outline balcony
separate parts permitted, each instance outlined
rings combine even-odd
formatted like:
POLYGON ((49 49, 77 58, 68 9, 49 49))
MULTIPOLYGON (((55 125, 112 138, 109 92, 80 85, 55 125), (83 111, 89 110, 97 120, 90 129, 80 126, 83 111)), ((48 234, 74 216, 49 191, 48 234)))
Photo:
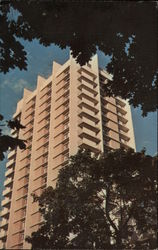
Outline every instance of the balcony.
POLYGON ((33 99, 31 100, 27 103, 26 104, 27 108, 26 113, 27 111, 28 110, 34 106, 35 102, 33 99))
POLYGON ((14 169, 12 168, 10 169, 8 169, 5 174, 6 177, 14 173, 14 169))
POLYGON ((88 85, 90 84, 85 81, 83 79, 81 83, 79 83, 78 89, 82 91, 84 89, 88 91, 94 95, 95 96, 99 93, 94 89, 92 85, 88 85))
POLYGON ((8 155, 8 159, 15 155, 16 154, 16 150, 12 150, 8 155))
POLYGON ((42 166, 43 167, 41 167, 37 170, 36 171, 36 178, 38 178, 46 174, 47 170, 47 168, 42 166))
POLYGON ((126 104, 121 98, 117 97, 116 100, 117 105, 119 105, 121 107, 125 107, 126 104))
POLYGON ((89 71, 89 67, 88 69, 85 67, 81 67, 78 71, 81 75, 81 77, 83 77, 90 81, 94 82, 97 77, 96 74, 92 73, 90 69, 89 71))
POLYGON ((48 158, 45 156, 44 156, 40 157, 40 158, 36 160, 36 165, 37 167, 45 165, 48 161, 48 158))
POLYGON ((7 168, 11 166, 11 165, 15 163, 15 159, 12 159, 8 161, 6 165, 7 168))
POLYGON ((81 119, 80 118, 79 125, 82 129, 84 127, 90 130, 96 132, 94 133, 98 133, 100 130, 98 126, 94 125, 95 124, 87 119, 83 119, 85 118, 81 119))
POLYGON ((124 124, 128 122, 128 121, 124 116, 122 113, 118 112, 117 115, 118 115, 118 119, 123 123, 124 123, 124 124))
POLYGON ((81 92, 78 96, 81 100, 90 105, 92 105, 93 102, 95 105, 98 103, 98 100, 97 100, 93 97, 82 92, 82 94, 81 92), (85 100, 82 99, 83 97, 84 99, 85 100))
POLYGON ((47 118, 50 114, 50 109, 43 111, 39 116, 39 117, 38 120, 39 118, 38 122, 40 123, 42 120, 47 118))
POLYGON ((11 187, 7 187, 3 192, 3 196, 5 196, 9 194, 12 190, 12 188, 11 187))
POLYGON ((27 124, 31 122, 32 120, 33 122, 34 117, 34 113, 31 114, 25 118, 25 124, 27 124))
POLYGON ((80 73, 84 72, 91 76, 91 77, 96 78, 97 78, 97 77, 96 73, 91 69, 93 68, 90 68, 86 65, 82 66, 78 71, 80 73))
POLYGON ((34 111, 35 109, 35 105, 32 106, 26 110, 25 115, 27 116, 31 115, 34 111))
POLYGON ((21 164, 21 166, 24 167, 30 164, 31 158, 27 157, 25 158, 21 161, 22 166, 21 164))
POLYGON ((41 105, 39 114, 45 110, 49 107, 51 103, 49 102, 45 102, 41 105))
POLYGON ((78 144, 80 148, 88 149, 92 151, 93 152, 98 153, 102 150, 101 149, 99 145, 96 145, 96 143, 92 141, 87 139, 88 138, 83 138, 79 140, 78 144))
POLYGON ((129 130, 125 125, 123 122, 119 121, 118 122, 120 130, 123 130, 124 132, 128 132, 129 130))
POLYGON ((124 130, 119 130, 119 131, 121 138, 122 138, 126 141, 128 141, 130 139, 127 132, 122 131, 124 130))
POLYGON ((7 231, 3 230, 1 230, 0 233, 0 238, 2 238, 6 237, 7 233, 7 231))
POLYGON ((46 93, 42 98, 40 102, 41 107, 44 103, 51 101, 51 91, 50 91, 46 93))
POLYGON ((42 139, 42 143, 45 144, 49 142, 49 136, 44 136, 42 139))
POLYGON ((90 120, 96 123, 100 122, 99 121, 99 118, 95 116, 95 117, 88 114, 89 113, 83 112, 82 110, 78 112, 79 117, 82 117, 80 118, 85 117, 90 120))
POLYGON ((20 188, 26 186, 28 183, 28 178, 25 177, 23 178, 20 180, 19 180, 18 184, 18 188, 20 188))
POLYGON ((104 134, 105 136, 111 139, 116 142, 119 142, 119 136, 118 132, 115 132, 111 130, 107 131, 105 131, 104 134))
POLYGON ((43 137, 44 136, 48 135, 49 133, 49 127, 46 128, 45 126, 41 131, 38 132, 39 136, 39 139, 43 137))
POLYGON ((107 97, 107 95, 104 99, 103 97, 103 101, 105 104, 108 103, 112 104, 112 105, 116 106, 116 99, 113 97, 107 97))
POLYGON ((5 246, 6 246, 5 242, 0 241, 0 249, 6 249, 5 246))
POLYGON ((94 112, 96 115, 99 111, 98 108, 94 105, 90 105, 85 102, 82 100, 78 106, 81 108, 84 107, 89 110, 94 112))
POLYGON ((39 157, 43 155, 44 154, 48 153, 48 146, 40 146, 37 150, 37 157, 39 157))
POLYGON ((69 71, 67 72, 63 72, 59 75, 57 77, 57 84, 56 82, 57 85, 61 83, 63 82, 61 81, 67 81, 65 82, 69 81, 70 77, 69 71))
POLYGON ((79 134, 80 137, 83 138, 87 138, 89 140, 98 144, 100 141, 99 137, 98 139, 95 132, 88 129, 84 127, 82 128, 84 129, 80 129, 79 134))
POLYGON ((110 111, 111 112, 115 114, 117 114, 116 108, 113 104, 109 103, 108 102, 105 106, 104 104, 104 110, 110 111))
POLYGON ((47 96, 50 92, 51 95, 51 87, 52 86, 48 85, 47 86, 43 88, 40 92, 40 99, 43 99, 46 94, 47 96))
POLYGON ((125 139, 120 138, 120 143, 126 148, 130 147, 128 145, 128 141, 124 140, 125 139))
POLYGON ((11 178, 7 178, 4 182, 4 186, 8 186, 9 185, 13 182, 13 178, 9 177, 11 178))
POLYGON ((11 202, 9 201, 11 201, 9 197, 4 197, 6 198, 2 200, 1 205, 4 206, 9 203, 11 202))
POLYGON ((69 84, 70 86, 69 81, 70 80, 66 81, 61 83, 63 84, 58 85, 56 88, 56 93, 60 92, 60 90, 61 92, 63 88, 66 92, 67 89, 69 89, 69 84))
POLYGON ((1 228, 6 226, 8 223, 8 219, 3 218, 0 224, 0 226, 1 228))
POLYGON ((48 120, 46 120, 45 119, 39 123, 38 129, 37 133, 38 132, 46 126, 48 125, 49 127, 50 122, 49 118, 48 120))
POLYGON ((98 130, 99 129, 98 125, 96 125, 95 121, 92 121, 86 117, 82 116, 81 117, 79 112, 78 116, 79 114, 79 119, 78 120, 79 126, 82 126, 80 127, 85 126, 85 127, 89 126, 93 127, 93 130, 98 130))
POLYGON ((106 121, 103 121, 103 128, 106 130, 110 129, 118 133, 118 124, 110 120, 106 121))
POLYGON ((97 83, 93 80, 91 78, 90 79, 88 75, 80 75, 78 78, 79 81, 83 82, 84 81, 89 84, 93 86, 94 89, 97 85, 97 83))
POLYGON ((21 178, 27 175, 29 175, 29 173, 30 169, 27 167, 25 167, 21 169, 20 172, 20 176, 21 178))
POLYGON ((33 129, 33 121, 31 124, 30 122, 27 126, 26 124, 26 128, 24 129, 23 136, 27 134, 29 131, 33 129))
POLYGON ((5 207, 4 207, 2 211, 1 212, 1 217, 2 217, 8 214, 9 213, 9 209, 5 207))
POLYGON ((109 147, 113 149, 119 149, 120 147, 120 142, 117 142, 111 139, 109 142, 109 147))
POLYGON ((122 115, 126 115, 127 111, 121 107, 122 108, 118 107, 117 106, 117 111, 121 113, 122 115))
POLYGON ((30 150, 29 149, 25 149, 25 150, 21 152, 20 158, 22 158, 19 160, 22 160, 26 158, 30 153, 30 150))
POLYGON ((24 187, 18 190, 18 198, 23 198, 21 197, 27 196, 28 192, 28 188, 26 187, 24 187))

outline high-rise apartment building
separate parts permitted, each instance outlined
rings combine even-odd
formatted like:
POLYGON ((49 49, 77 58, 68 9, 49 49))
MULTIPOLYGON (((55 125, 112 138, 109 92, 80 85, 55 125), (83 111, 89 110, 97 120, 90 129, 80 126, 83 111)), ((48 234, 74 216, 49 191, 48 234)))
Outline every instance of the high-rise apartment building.
POLYGON ((130 108, 127 102, 119 98, 107 97, 103 90, 103 86, 110 77, 107 72, 99 68, 97 55, 92 58, 92 61, 85 66, 79 66, 72 57, 63 65, 53 62, 53 69, 52 74, 47 80, 38 75, 37 86, 36 90, 32 92, 24 88, 24 94, 22 99, 18 102, 16 112, 13 117, 19 119, 21 123, 27 127, 23 130, 20 130, 19 134, 14 133, 15 136, 27 140, 27 146, 26 150, 15 149, 8 154, 8 162, 6 166, 7 170, 5 174, 6 178, 4 184, 5 188, 3 192, 2 209, 1 214, 2 220, 0 226, 0 232, 1 248, 5 246, 8 249, 26 249, 31 248, 29 244, 25 242, 25 237, 39 228, 41 219, 37 204, 33 202, 32 193, 39 195, 48 186, 54 186, 57 178, 59 169, 67 163, 68 157, 76 153, 79 148, 87 148, 96 153, 103 152, 108 148, 115 149, 121 146, 135 148, 133 128, 130 108))

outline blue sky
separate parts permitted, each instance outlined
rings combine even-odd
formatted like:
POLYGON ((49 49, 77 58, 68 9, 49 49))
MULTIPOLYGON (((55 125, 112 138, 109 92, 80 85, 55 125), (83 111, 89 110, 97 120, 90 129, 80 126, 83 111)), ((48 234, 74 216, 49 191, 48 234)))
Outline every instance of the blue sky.
MULTIPOLYGON (((58 47, 54 45, 47 47, 40 46, 37 40, 35 40, 32 42, 22 41, 24 46, 27 53, 28 63, 28 71, 21 71, 18 69, 10 70, 10 72, 6 74, 0 74, 0 113, 4 115, 5 119, 11 119, 12 116, 16 109, 16 104, 18 100, 22 98, 24 86, 29 89, 34 90, 36 86, 37 75, 39 74, 47 78, 51 73, 52 69, 52 65, 53 59, 61 64, 68 60, 69 56, 69 48, 62 50, 58 47)), ((132 108, 132 113, 136 144, 137 151, 140 151, 145 146, 148 154, 153 155, 157 152, 157 116, 156 112, 152 113, 149 113, 147 117, 142 118, 140 109, 136 109, 132 108)), ((4 177, 5 168, 5 164, 6 160, 2 161, 4 162, 0 162, 0 198, 1 195, 4 177)), ((98 51, 100 67, 105 67, 109 57, 105 57, 103 53, 98 51)))

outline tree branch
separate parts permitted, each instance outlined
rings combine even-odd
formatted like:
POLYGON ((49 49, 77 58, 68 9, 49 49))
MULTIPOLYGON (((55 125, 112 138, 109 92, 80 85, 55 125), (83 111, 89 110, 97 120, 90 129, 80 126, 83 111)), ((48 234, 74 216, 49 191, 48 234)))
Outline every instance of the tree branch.
POLYGON ((111 218, 110 217, 108 207, 108 202, 110 194, 109 193, 109 188, 107 188, 106 193, 106 203, 105 210, 106 216, 110 224, 115 231, 116 232, 118 233, 118 229, 114 223, 113 222, 111 218))
POLYGON ((122 224, 122 228, 126 226, 130 219, 131 219, 133 210, 134 208, 134 206, 133 206, 130 211, 129 214, 128 218, 127 219, 123 225, 122 224))

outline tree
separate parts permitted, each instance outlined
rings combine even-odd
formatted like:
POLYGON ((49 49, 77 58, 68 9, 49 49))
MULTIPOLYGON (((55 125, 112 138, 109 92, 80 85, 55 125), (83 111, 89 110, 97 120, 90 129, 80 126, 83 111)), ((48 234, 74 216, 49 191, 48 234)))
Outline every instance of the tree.
POLYGON ((71 49, 72 54, 80 65, 87 63, 98 48, 106 54, 112 57, 107 67, 107 71, 113 75, 113 79, 106 84, 105 89, 107 95, 119 96, 130 101, 128 102, 135 107, 140 105, 144 116, 151 111, 155 111, 157 107, 157 77, 158 73, 157 66, 157 46, 156 42, 157 14, 157 5, 156 1, 147 2, 145 1, 137 1, 133 2, 129 1, 61 1, 20 1, 1 1, 1 5, 0 20, 1 24, 0 31, 1 62, 0 71, 6 73, 11 68, 19 67, 21 70, 27 68, 27 57, 23 46, 17 38, 21 38, 29 40, 38 39, 42 45, 47 46, 53 43, 64 49, 67 45, 71 49))
POLYGON ((0 161, 2 161, 5 157, 4 152, 5 154, 8 150, 12 150, 18 147, 21 149, 25 149, 26 147, 25 140, 22 140, 18 138, 3 134, 3 130, 2 129, 3 127, 6 128, 12 129, 18 132, 21 128, 22 129, 26 127, 22 125, 18 119, 11 120, 7 121, 4 121, 4 119, 2 115, 0 113, 0 123, 1 121, 0 128, 0 161))
POLYGON ((27 241, 32 244, 32 249, 43 248, 54 249, 150 249, 156 249, 156 226, 155 222, 156 214, 155 207, 156 209, 156 164, 157 158, 146 155, 144 151, 136 153, 131 149, 128 150, 120 149, 99 157, 91 156, 91 153, 86 151, 79 151, 77 155, 71 157, 68 165, 60 170, 56 186, 56 188, 48 187, 40 197, 34 196, 34 201, 39 203, 41 213, 43 217, 43 224, 37 231, 32 233, 31 237, 27 237, 27 241))

